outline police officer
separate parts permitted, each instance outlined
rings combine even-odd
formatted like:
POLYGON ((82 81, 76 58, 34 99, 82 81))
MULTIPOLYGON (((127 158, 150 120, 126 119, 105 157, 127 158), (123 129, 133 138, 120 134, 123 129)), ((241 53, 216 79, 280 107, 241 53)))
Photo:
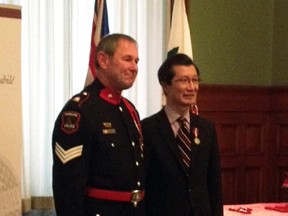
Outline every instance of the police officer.
POLYGON ((60 113, 55 123, 52 142, 53 152, 53 189, 56 212, 59 216, 73 215, 78 216, 82 215, 113 216, 144 215, 144 209, 143 205, 144 191, 143 145, 138 113, 131 102, 121 96, 122 90, 132 87, 138 72, 138 46, 136 41, 129 36, 121 34, 111 34, 101 39, 96 49, 96 66, 97 76, 92 84, 84 88, 82 92, 72 97, 66 104, 60 113))

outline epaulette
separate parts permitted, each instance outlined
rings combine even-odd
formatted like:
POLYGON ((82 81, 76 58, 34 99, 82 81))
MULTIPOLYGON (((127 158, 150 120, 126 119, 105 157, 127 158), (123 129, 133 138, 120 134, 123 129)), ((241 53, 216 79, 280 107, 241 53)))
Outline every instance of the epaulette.
POLYGON ((71 100, 76 103, 77 103, 78 108, 79 107, 88 99, 90 95, 89 93, 84 91, 85 92, 81 92, 81 93, 74 96, 73 96, 71 100))

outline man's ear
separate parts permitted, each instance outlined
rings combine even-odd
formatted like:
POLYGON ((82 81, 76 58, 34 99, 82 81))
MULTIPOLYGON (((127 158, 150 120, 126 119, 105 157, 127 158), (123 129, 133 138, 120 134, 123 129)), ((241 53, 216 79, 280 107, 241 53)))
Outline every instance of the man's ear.
POLYGON ((167 90, 168 86, 169 85, 165 82, 161 82, 160 84, 162 87, 162 89, 165 95, 166 95, 167 90))
POLYGON ((109 56, 105 53, 101 51, 99 53, 98 51, 96 58, 97 56, 99 66, 104 69, 108 68, 107 67, 107 65, 109 61, 109 56))

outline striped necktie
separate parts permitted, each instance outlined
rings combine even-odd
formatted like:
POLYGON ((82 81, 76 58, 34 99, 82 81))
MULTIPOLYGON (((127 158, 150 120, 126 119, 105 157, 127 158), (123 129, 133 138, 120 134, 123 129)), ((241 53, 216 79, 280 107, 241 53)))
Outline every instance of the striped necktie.
POLYGON ((181 117, 177 119, 177 123, 178 122, 180 127, 177 134, 176 138, 178 142, 178 147, 179 147, 182 158, 183 161, 187 169, 190 165, 190 158, 191 146, 191 142, 188 128, 187 124, 188 124, 187 120, 183 117, 181 117))

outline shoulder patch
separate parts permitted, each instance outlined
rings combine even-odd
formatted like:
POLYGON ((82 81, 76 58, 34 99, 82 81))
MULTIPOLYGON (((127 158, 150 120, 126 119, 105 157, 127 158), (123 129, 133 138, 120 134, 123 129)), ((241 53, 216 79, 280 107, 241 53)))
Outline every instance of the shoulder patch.
POLYGON ((62 113, 62 118, 61 127, 62 131, 66 133, 67 134, 71 134, 77 131, 78 131, 79 127, 80 115, 80 113, 73 111, 66 111, 62 113))

